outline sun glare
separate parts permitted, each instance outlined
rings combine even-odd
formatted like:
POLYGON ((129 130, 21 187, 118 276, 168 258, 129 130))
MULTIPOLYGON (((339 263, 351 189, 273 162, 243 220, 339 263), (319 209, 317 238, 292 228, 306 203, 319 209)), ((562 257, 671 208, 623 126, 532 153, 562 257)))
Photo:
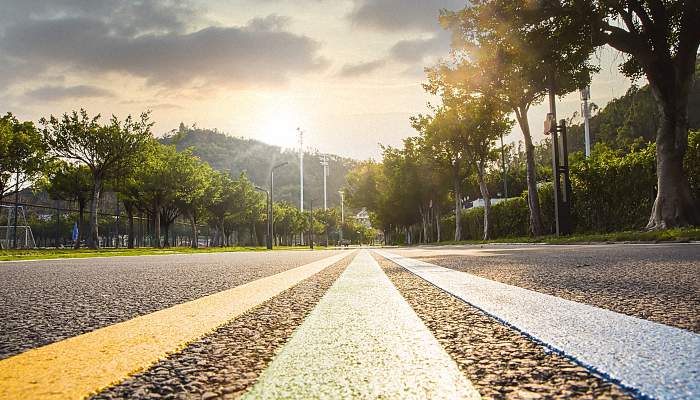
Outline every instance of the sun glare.
POLYGON ((296 127, 303 127, 303 116, 300 110, 291 104, 287 103, 280 103, 267 106, 264 111, 259 114, 256 125, 260 127, 259 132, 256 138, 271 144, 287 148, 296 147, 297 139, 296 127))

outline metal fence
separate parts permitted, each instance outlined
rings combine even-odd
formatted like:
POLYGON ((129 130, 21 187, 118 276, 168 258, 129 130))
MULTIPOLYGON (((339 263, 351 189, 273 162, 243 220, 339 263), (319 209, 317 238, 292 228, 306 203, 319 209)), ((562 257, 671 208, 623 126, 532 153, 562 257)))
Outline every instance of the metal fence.
MULTIPOLYGON (((14 193, 0 201, 0 249, 17 248, 31 248, 38 247, 71 248, 76 244, 75 229, 79 231, 82 246, 89 235, 89 202, 83 211, 84 219, 81 225, 79 209, 76 202, 49 199, 47 195, 26 190, 18 194, 16 203, 14 193)), ((112 248, 127 247, 129 240, 129 217, 114 195, 108 192, 102 200, 98 211, 99 243, 100 247, 112 248)), ((135 247, 151 247, 155 245, 153 218, 142 212, 136 212, 133 216, 135 247)), ((190 224, 178 217, 167 230, 161 229, 161 242, 167 241, 170 246, 190 246, 192 242, 192 229, 190 224)), ((210 227, 201 224, 198 228, 200 246, 209 246, 211 242, 210 227)))

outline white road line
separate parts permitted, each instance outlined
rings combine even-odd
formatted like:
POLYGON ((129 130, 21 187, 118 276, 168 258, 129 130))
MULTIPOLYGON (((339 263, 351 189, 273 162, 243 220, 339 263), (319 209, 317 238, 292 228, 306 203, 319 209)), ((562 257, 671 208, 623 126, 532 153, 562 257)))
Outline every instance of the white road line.
POLYGON ((313 398, 319 399, 357 398, 410 399, 478 399, 480 396, 386 276, 367 250, 362 250, 324 296, 261 376, 257 384, 246 394, 245 399, 313 398))
POLYGON ((377 251, 383 256, 393 261, 433 284, 533 338, 630 389, 635 390, 640 397, 664 399, 679 399, 700 398, 700 335, 684 330, 544 294, 494 281, 383 251, 377 251))

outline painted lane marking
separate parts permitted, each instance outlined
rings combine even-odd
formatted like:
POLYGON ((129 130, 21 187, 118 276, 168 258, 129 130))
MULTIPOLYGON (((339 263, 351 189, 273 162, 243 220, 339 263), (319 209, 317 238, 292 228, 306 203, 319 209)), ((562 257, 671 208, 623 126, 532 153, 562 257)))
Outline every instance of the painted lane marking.
POLYGON ((171 352, 181 349, 188 343, 202 336, 305 279, 346 257, 349 253, 344 253, 304 265, 227 290, 58 342, 28 351, 0 361, 0 399, 71 399, 82 398, 121 380, 130 374, 148 367, 171 352))
POLYGON ((629 389, 633 390, 639 397, 665 399, 700 398, 700 335, 688 331, 625 315, 619 313, 494 281, 383 251, 376 252, 393 261, 422 278, 536 340, 629 389))
POLYGON ((329 290, 260 377, 257 384, 245 395, 243 399, 272 399, 287 398, 304 399, 373 398, 396 399, 476 399, 480 396, 386 276, 369 252, 363 249, 329 290))

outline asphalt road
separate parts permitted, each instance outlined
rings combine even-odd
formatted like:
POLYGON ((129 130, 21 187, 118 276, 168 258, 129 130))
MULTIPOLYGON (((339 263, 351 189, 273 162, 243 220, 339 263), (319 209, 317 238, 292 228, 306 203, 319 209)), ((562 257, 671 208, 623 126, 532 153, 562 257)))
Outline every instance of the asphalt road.
POLYGON ((273 252, 252 252, 80 259, 0 263, 0 359, 54 342, 234 287, 333 255, 337 251, 277 251, 273 252))
MULTIPOLYGON (((294 371, 291 378, 308 373, 315 362, 319 371, 327 371, 330 364, 338 368, 331 378, 341 378, 362 363, 363 355, 376 364, 369 377, 403 366, 411 351, 400 351, 400 357, 388 357, 373 349, 417 328, 393 330, 402 321, 421 319, 425 338, 408 349, 420 349, 435 339, 484 398, 627 398, 632 393, 556 352, 490 315, 405 268, 377 256, 384 273, 361 251, 328 267, 271 298, 162 359, 153 366, 97 394, 97 398, 238 398, 265 376, 274 383, 279 372, 294 371), (299 368, 297 353, 309 358, 299 368), (343 348, 354 357, 338 356, 343 348), (395 303, 404 305, 404 315, 395 303)), ((291 251, 267 253, 231 253, 0 263, 0 376, 3 364, 37 353, 31 352, 12 357, 27 350, 221 291, 340 253, 336 251, 291 251)), ((700 332, 700 244, 666 244, 662 245, 619 245, 557 246, 509 245, 416 247, 388 251, 497 281, 692 331, 700 332)), ((338 384, 321 374, 323 385, 338 384)), ((448 274, 466 276, 434 266, 448 274)), ((543 295, 518 289, 536 297, 543 295)), ((695 337, 692 332, 674 330, 695 337)))
POLYGON ((395 253, 419 259, 445 267, 469 273, 489 279, 634 316, 700 333, 700 244, 659 244, 655 245, 596 245, 562 246, 504 245, 426 247, 422 248, 398 249, 395 253))

